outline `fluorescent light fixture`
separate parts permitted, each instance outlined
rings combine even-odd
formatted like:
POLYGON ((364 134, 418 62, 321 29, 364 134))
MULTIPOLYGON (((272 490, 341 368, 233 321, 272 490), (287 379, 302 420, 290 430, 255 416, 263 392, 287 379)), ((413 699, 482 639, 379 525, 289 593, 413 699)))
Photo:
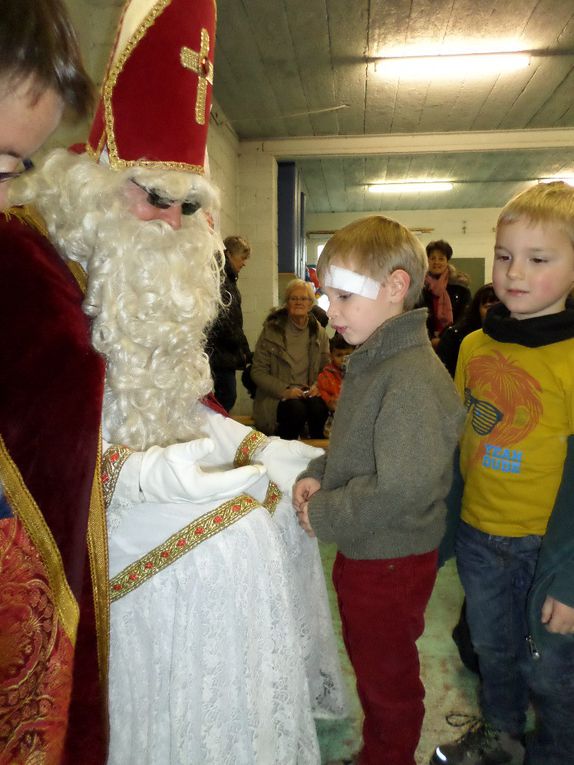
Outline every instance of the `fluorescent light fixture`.
POLYGON ((433 192, 450 191, 453 187, 453 183, 441 181, 440 182, 420 181, 408 181, 406 182, 396 182, 376 184, 368 184, 368 190, 372 193, 395 194, 410 193, 433 192))
POLYGON ((549 183, 559 181, 561 181, 574 187, 574 175, 565 175, 563 176, 558 176, 538 179, 538 183, 549 183))
POLYGON ((500 53, 474 53, 380 57, 375 63, 375 72, 384 77, 398 77, 402 79, 459 79, 471 76, 485 76, 518 70, 527 67, 530 63, 530 54, 522 52, 504 52, 500 53))

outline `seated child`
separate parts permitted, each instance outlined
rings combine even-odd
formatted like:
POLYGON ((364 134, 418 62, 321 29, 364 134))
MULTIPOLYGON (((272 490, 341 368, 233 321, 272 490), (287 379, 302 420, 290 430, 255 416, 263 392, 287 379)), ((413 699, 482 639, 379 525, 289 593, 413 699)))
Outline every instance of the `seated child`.
POLYGON ((345 373, 347 358, 353 350, 353 346, 346 341, 342 335, 335 333, 329 342, 331 361, 319 374, 317 380, 317 386, 319 394, 327 406, 331 414, 335 411, 340 394, 342 384, 345 373))
POLYGON ((358 692, 364 712, 363 747, 359 756, 359 765, 413 765, 424 714, 424 688, 421 681, 416 641, 424 629, 424 612, 436 578, 438 545, 445 529, 445 499, 451 483, 453 456, 464 417, 452 380, 432 348, 426 328, 427 309, 413 309, 422 287, 427 267, 425 250, 415 236, 399 223, 378 215, 356 221, 337 232, 325 246, 318 264, 319 277, 330 302, 328 312, 331 323, 349 344, 358 345, 348 360, 346 374, 333 425, 328 453, 312 461, 296 482, 293 498, 301 527, 324 542, 335 542, 339 549, 333 571, 346 647, 356 675, 358 692))

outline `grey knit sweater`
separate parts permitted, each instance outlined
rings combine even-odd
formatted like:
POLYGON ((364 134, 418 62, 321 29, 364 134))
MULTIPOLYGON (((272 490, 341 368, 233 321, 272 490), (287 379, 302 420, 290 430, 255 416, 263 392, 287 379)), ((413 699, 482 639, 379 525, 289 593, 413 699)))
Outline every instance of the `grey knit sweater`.
POLYGON ((444 533, 446 508, 444 501, 450 487, 454 452, 464 419, 464 410, 448 373, 431 347, 426 330, 427 309, 416 309, 388 320, 361 346, 351 354, 331 433, 328 454, 311 462, 301 477, 311 476, 321 481, 321 488, 309 501, 309 520, 319 539, 336 543, 343 554, 354 559, 392 558, 428 552, 437 547, 444 533))

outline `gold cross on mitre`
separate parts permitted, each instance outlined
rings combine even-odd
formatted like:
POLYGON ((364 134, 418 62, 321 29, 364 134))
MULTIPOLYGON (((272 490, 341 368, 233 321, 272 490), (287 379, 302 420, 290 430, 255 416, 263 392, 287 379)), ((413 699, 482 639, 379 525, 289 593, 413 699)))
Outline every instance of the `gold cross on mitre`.
POLYGON ((210 43, 208 31, 202 27, 201 34, 201 41, 199 53, 184 46, 181 50, 180 55, 180 60, 183 67, 192 71, 198 75, 198 80, 196 104, 195 109, 196 122, 201 125, 205 124, 206 116, 206 106, 207 84, 213 84, 213 66, 208 57, 210 47, 210 43))

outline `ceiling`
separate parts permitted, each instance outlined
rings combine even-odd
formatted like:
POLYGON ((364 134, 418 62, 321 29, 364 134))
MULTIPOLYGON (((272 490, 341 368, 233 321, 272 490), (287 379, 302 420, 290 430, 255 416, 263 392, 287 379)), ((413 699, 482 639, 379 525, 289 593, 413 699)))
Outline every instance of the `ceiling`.
POLYGON ((568 0, 353 0, 219 0, 214 95, 224 115, 241 139, 280 158, 295 159, 300 169, 308 212, 484 207, 500 207, 511 195, 537 178, 574 172, 574 2, 568 0), (450 46, 464 44, 476 49, 501 45, 511 38, 522 49, 534 52, 529 67, 518 72, 467 79, 456 74, 448 81, 385 79, 376 72, 374 60, 402 48, 414 55, 421 46, 445 53, 450 46), (365 184, 382 180, 397 181, 411 177, 454 181, 453 192, 382 196, 367 193, 365 184))

